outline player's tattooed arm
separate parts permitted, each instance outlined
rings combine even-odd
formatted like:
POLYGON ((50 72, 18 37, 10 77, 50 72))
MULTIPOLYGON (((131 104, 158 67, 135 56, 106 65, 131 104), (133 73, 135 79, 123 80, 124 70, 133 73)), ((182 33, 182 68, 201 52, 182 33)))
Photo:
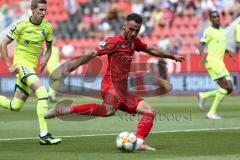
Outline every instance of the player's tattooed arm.
POLYGON ((66 66, 65 71, 66 74, 71 72, 75 70, 80 66, 87 63, 91 60, 97 56, 98 56, 98 52, 94 50, 93 50, 89 52, 79 56, 73 59, 68 62, 67 62, 66 66))
POLYGON ((158 47, 150 45, 148 45, 147 48, 146 48, 142 51, 145 52, 153 56, 159 57, 162 58, 166 58, 174 60, 178 62, 183 62, 185 60, 184 57, 175 55, 176 56, 169 54, 168 54, 162 49, 158 47))

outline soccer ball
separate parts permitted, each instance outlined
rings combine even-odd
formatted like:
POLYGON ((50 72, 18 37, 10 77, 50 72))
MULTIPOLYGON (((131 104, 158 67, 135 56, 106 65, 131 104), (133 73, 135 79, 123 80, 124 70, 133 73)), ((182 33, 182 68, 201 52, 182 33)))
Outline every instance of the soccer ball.
POLYGON ((116 141, 116 145, 119 150, 123 152, 132 152, 134 151, 136 147, 137 139, 135 134, 131 132, 122 132, 117 136, 116 141))

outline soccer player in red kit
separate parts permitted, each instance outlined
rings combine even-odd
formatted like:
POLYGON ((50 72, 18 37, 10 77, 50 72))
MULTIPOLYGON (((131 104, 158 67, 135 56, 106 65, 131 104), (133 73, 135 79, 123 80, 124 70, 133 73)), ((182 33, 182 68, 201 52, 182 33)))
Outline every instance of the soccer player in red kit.
POLYGON ((155 115, 154 109, 145 101, 141 98, 132 94, 128 93, 127 89, 128 75, 130 71, 131 63, 133 56, 135 51, 142 51, 147 53, 151 55, 163 58, 169 58, 181 62, 185 59, 181 56, 175 56, 166 54, 159 48, 146 44, 140 40, 137 36, 140 30, 142 23, 142 17, 136 13, 132 13, 127 16, 121 34, 108 38, 102 42, 100 42, 99 46, 94 50, 83 56, 80 56, 72 61, 65 69, 65 73, 69 73, 78 68, 80 65, 85 64, 97 56, 108 55, 108 65, 107 70, 103 78, 101 85, 101 92, 103 100, 102 104, 91 103, 89 104, 73 105, 64 103, 64 101, 59 103, 56 107, 48 111, 48 112, 45 116, 46 119, 52 118, 58 116, 74 113, 85 115, 106 117, 112 115, 119 109, 134 115, 134 114, 139 113, 143 115, 139 122, 137 132, 136 134, 137 138, 137 143, 136 150, 156 150, 143 142, 152 128, 155 115))

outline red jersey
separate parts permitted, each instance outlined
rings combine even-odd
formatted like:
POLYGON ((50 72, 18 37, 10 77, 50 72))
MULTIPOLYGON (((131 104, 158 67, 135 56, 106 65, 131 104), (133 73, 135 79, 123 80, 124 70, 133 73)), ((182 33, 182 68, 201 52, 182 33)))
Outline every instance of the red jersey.
POLYGON ((107 70, 103 78, 102 85, 103 89, 103 85, 112 86, 113 86, 115 90, 119 93, 119 90, 122 94, 123 93, 127 92, 127 87, 128 75, 130 71, 132 59, 135 51, 139 51, 144 50, 147 46, 148 45, 144 43, 137 37, 132 41, 127 40, 121 35, 115 35, 117 36, 110 37, 100 43, 96 50, 100 56, 108 54, 108 63, 107 70))

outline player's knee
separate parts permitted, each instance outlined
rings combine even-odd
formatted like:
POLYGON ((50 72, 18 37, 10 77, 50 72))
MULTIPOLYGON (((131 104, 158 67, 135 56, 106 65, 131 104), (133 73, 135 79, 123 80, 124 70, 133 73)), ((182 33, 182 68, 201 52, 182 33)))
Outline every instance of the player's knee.
POLYGON ((155 116, 156 112, 155 109, 150 106, 148 106, 145 111, 145 113, 149 113, 155 116))
POLYGON ((11 111, 15 112, 19 112, 21 109, 21 107, 19 108, 12 107, 11 110, 11 111))
POLYGON ((143 113, 148 113, 155 114, 155 112, 156 112, 154 108, 150 107, 152 106, 150 105, 146 102, 145 101, 141 101, 138 105, 137 110, 138 112, 143 113))
POLYGON ((23 106, 25 102, 25 100, 20 99, 16 97, 14 97, 12 101, 10 103, 10 109, 15 112, 19 112, 23 106))
POLYGON ((35 95, 36 95, 38 99, 47 98, 48 98, 48 94, 47 91, 44 86, 39 87, 37 90, 36 88, 35 95))
POLYGON ((18 112, 20 111, 23 105, 24 104, 19 104, 11 103, 11 111, 18 112))
POLYGON ((106 113, 105 117, 111 116, 114 115, 116 110, 113 105, 105 104, 106 109, 106 113))

